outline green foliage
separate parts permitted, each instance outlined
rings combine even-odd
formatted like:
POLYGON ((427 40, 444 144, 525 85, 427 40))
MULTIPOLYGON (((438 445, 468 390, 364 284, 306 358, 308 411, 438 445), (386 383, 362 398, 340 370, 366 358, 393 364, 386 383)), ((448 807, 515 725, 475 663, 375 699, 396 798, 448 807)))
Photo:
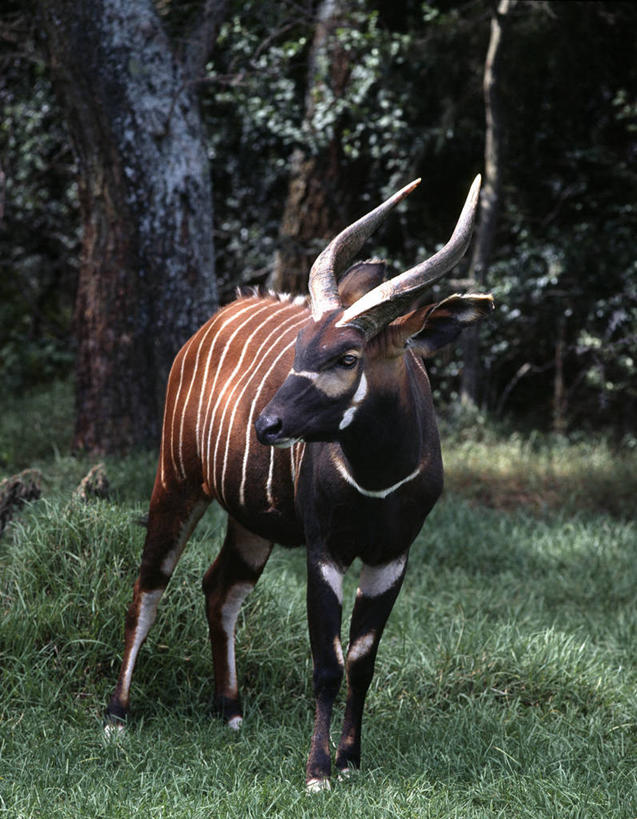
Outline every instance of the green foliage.
MULTIPOLYGON (((565 416, 571 428, 613 427, 619 437, 631 430, 637 407, 637 370, 634 353, 637 330, 637 278, 634 258, 635 112, 637 11, 628 3, 517 3, 506 33, 502 57, 503 181, 498 228, 485 287, 494 291, 498 310, 482 329, 483 408, 515 418, 518 425, 548 428, 552 420, 557 340, 561 339, 565 416)), ((493 3, 391 2, 372 5, 366 0, 345 4, 330 53, 343 62, 336 78, 328 60, 313 67, 312 116, 306 119, 310 51, 316 27, 316 4, 250 2, 231 5, 200 87, 214 184, 217 266, 223 300, 231 297, 237 283, 262 282, 271 270, 287 188, 290 156, 299 148, 306 157, 328 149, 335 137, 344 211, 352 219, 407 180, 421 175, 425 181, 364 252, 385 255, 399 272, 432 252, 448 234, 470 179, 483 166, 484 116, 481 82, 493 3)), ((73 352, 69 339, 73 291, 78 262, 77 210, 73 160, 50 88, 46 65, 34 55, 35 30, 17 7, 7 18, 24 49, 4 58, 1 85, 6 110, 0 130, 0 163, 6 175, 4 232, 0 239, 0 369, 5 385, 13 391, 67 372, 73 352)), ((438 400, 455 402, 462 363, 456 352, 430 363, 438 400)), ((195 21, 198 4, 163 1, 157 4, 178 52, 184 32, 195 21)))
MULTIPOLYGON (((3 116, 0 125, 0 170, 5 174, 5 186, 1 193, 3 215, 0 221, 0 371, 5 391, 13 392, 68 374, 72 361, 71 320, 79 253, 77 188, 74 177, 75 170, 65 129, 56 106, 45 65, 31 53, 20 59, 19 52, 0 61, 0 95, 3 99, 3 116)), ((33 48, 32 31, 22 30, 16 21, 16 37, 26 37, 25 48, 33 48)))

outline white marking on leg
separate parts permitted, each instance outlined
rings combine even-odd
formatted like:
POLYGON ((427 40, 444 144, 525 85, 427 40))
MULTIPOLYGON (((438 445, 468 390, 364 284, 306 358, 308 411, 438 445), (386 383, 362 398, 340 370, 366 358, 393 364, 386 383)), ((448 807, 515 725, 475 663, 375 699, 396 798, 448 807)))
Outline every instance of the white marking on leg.
POLYGON ((234 695, 237 691, 237 681, 235 657, 235 628, 237 619, 242 603, 254 586, 249 583, 238 583, 231 587, 222 606, 221 613, 221 626, 226 636, 228 676, 228 693, 234 695))
POLYGON ((333 591, 340 605, 342 602, 342 595, 343 572, 334 564, 330 562, 320 562, 319 567, 323 578, 333 591))
POLYGON ((136 628, 132 646, 127 658, 127 662, 122 674, 122 681, 121 698, 124 702, 128 702, 128 694, 133 670, 138 652, 156 618, 157 607, 164 590, 160 588, 150 592, 142 592, 140 596, 139 608, 136 628))
POLYGON ((406 555, 402 555, 389 563, 374 567, 364 564, 360 575, 358 593, 356 594, 368 597, 375 597, 381 595, 395 585, 399 580, 403 573, 406 561, 406 555))
POLYGON ((315 793, 319 793, 325 791, 330 791, 331 787, 329 779, 320 779, 314 778, 307 781, 306 786, 306 791, 308 794, 315 793))
POLYGON ((104 730, 105 736, 109 738, 116 737, 125 733, 125 727, 123 723, 118 720, 117 722, 109 721, 104 726, 104 730))
POLYGON ((364 656, 369 653, 375 641, 375 630, 372 629, 367 633, 363 635, 356 640, 348 647, 347 658, 348 663, 355 662, 364 656))
POLYGON ((235 716, 229 719, 227 723, 227 727, 236 732, 237 732, 242 728, 243 718, 240 716, 235 716))
POLYGON ((337 659, 338 664, 342 667, 344 666, 344 661, 342 647, 340 638, 337 634, 334 638, 333 645, 337 659))

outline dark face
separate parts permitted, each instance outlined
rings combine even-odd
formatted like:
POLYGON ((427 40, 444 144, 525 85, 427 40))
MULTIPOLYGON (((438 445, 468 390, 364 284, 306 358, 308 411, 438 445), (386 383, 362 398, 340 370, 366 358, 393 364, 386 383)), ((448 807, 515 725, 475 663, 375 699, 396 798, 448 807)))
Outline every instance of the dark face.
POLYGON ((349 327, 335 328, 335 316, 332 314, 301 330, 297 339, 293 368, 275 395, 256 420, 257 436, 261 443, 281 447, 290 446, 298 440, 313 441, 337 440, 341 430, 348 427, 367 392, 367 383, 363 370, 364 339, 359 331, 349 327))

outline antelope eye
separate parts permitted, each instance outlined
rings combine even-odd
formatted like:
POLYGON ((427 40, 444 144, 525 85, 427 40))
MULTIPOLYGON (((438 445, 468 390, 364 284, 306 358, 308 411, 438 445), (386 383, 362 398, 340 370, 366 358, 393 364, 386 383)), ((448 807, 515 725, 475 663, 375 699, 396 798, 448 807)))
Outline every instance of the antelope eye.
POLYGON ((358 361, 358 357, 352 354, 344 354, 339 358, 338 362, 339 366, 346 368, 352 368, 356 365, 358 361))

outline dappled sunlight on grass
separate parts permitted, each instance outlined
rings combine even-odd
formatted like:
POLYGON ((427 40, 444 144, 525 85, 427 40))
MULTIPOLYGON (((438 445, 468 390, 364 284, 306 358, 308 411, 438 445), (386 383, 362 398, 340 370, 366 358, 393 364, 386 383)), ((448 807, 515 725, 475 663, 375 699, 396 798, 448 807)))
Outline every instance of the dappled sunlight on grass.
POLYGON ((456 441, 451 437, 443 438, 443 457, 445 469, 445 486, 448 491, 460 494, 476 503, 503 510, 527 509, 537 515, 549 512, 583 510, 608 514, 622 518, 634 516, 634 500, 637 495, 637 449, 616 450, 602 440, 595 440, 590 443, 573 443, 563 440, 529 438, 513 435, 507 438, 484 441, 456 441))
MULTIPOLYGON (((112 491, 109 499, 80 503, 71 496, 91 462, 44 441, 38 428, 13 465, 37 465, 42 470, 44 498, 19 510, 0 542, 0 659, 3 687, 0 703, 0 805, 11 816, 294 817, 426 816, 459 817, 637 816, 636 661, 637 532, 631 514, 635 485, 634 454, 615 452, 608 446, 480 435, 477 442, 443 435, 448 487, 412 548, 404 586, 385 631, 366 708, 362 771, 327 792, 308 798, 304 791, 304 768, 312 724, 312 669, 305 613, 305 557, 302 550, 276 549, 238 619, 237 656, 245 719, 241 733, 234 735, 212 717, 212 665, 200 580, 219 549, 226 522, 220 509, 212 505, 198 526, 168 588, 138 664, 132 691, 132 718, 126 734, 105 740, 101 715, 117 675, 122 648, 123 622, 145 535, 139 520, 146 512, 156 458, 154 452, 104 460, 112 491)), ((344 579, 344 640, 356 591, 358 560, 344 579)), ((338 737, 344 702, 343 690, 336 703, 332 741, 338 737)), ((17 425, 5 417, 0 436, 17 425)))

